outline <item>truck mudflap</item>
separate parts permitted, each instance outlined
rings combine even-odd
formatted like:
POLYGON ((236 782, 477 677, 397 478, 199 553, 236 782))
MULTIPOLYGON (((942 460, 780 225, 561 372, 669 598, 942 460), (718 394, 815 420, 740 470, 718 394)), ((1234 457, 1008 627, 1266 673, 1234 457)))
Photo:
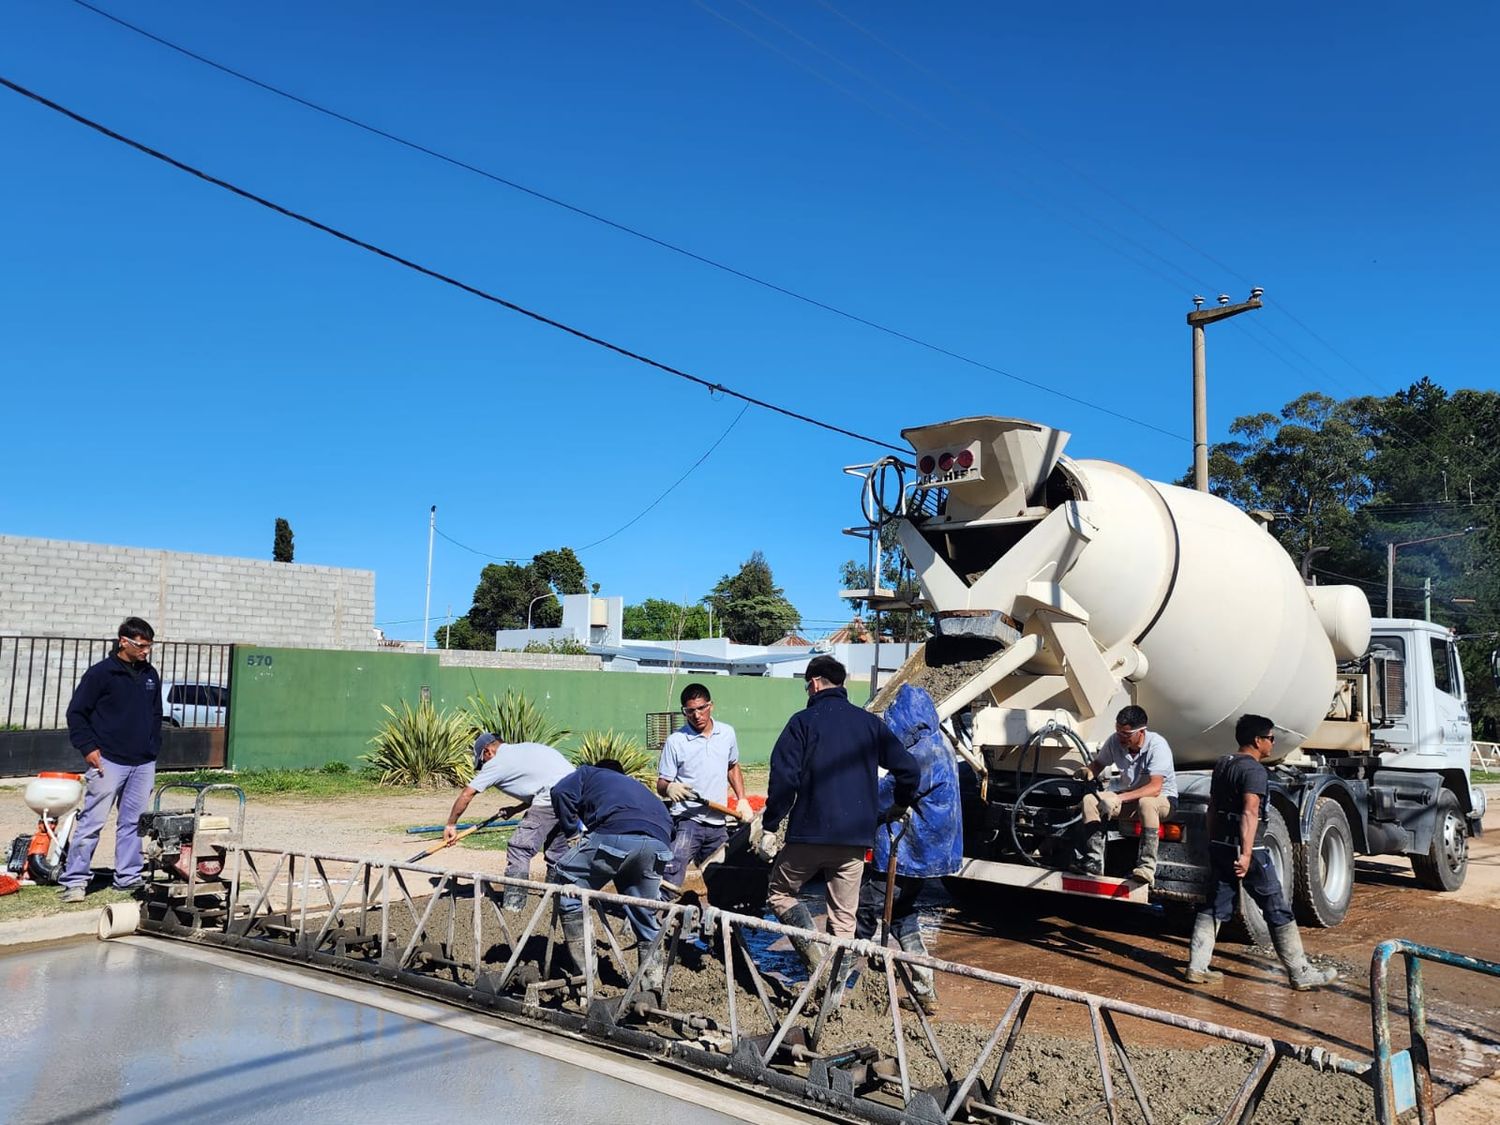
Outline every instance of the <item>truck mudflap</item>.
POLYGON ((1028 889, 1142 904, 1150 902, 1151 887, 1135 878, 1119 878, 1108 875, 1083 875, 1061 870, 1030 865, 978 859, 965 858, 960 868, 951 878, 956 878, 1028 889))

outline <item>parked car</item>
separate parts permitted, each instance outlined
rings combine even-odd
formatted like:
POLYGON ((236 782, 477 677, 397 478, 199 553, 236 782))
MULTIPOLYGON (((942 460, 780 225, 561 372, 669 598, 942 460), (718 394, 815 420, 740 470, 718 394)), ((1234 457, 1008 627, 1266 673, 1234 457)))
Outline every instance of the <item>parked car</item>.
POLYGON ((225 725, 229 693, 226 687, 210 683, 185 683, 163 682, 163 723, 173 727, 220 727, 225 725))

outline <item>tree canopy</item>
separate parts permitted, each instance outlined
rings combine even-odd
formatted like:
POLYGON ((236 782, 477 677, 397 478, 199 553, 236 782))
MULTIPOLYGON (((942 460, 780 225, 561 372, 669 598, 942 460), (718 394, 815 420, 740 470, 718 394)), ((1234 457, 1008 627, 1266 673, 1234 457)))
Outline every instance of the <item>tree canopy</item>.
POLYGON ((708 610, 703 604, 681 605, 660 598, 647 598, 642 603, 624 606, 622 630, 624 638, 633 639, 671 641, 679 639, 700 639, 708 636, 709 620, 708 610))
MULTIPOLYGON (((488 564, 482 569, 469 612, 453 622, 451 648, 492 649, 496 630, 526 627, 529 613, 531 625, 536 628, 554 628, 561 624, 562 613, 559 599, 561 595, 587 593, 589 588, 584 568, 570 547, 538 553, 527 565, 514 562, 488 564)), ((434 637, 438 644, 443 644, 443 630, 441 626, 434 637)))
POLYGON ((704 599, 713 607, 714 615, 722 622, 723 634, 735 642, 761 645, 774 643, 800 627, 800 614, 775 584, 772 572, 762 553, 756 550, 734 575, 724 575, 704 599))
POLYGON ((275 521, 273 543, 273 562, 292 563, 294 554, 294 537, 290 524, 286 519, 278 517, 275 521))
POLYGON ((1385 614, 1388 544, 1397 544, 1393 607, 1396 616, 1430 618, 1453 628, 1459 637, 1472 715, 1492 732, 1500 722, 1500 707, 1488 665, 1500 625, 1500 574, 1492 563, 1500 537, 1494 506, 1500 494, 1500 457, 1491 451, 1500 435, 1500 393, 1464 389, 1451 394, 1427 378, 1387 397, 1365 396, 1338 401, 1321 394, 1304 394, 1275 413, 1240 417, 1230 426, 1231 440, 1210 448, 1210 490, 1245 508, 1274 512, 1273 533, 1318 582, 1355 584, 1365 590, 1377 617, 1385 614))

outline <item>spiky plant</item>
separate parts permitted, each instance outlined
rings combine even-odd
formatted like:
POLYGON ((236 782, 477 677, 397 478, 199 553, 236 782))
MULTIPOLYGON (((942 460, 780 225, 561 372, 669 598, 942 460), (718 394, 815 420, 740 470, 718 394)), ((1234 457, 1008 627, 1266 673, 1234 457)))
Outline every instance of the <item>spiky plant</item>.
POLYGON ((653 788, 657 777, 658 761, 656 756, 645 750, 636 738, 612 730, 590 731, 581 736, 578 747, 570 756, 577 765, 591 765, 606 759, 618 760, 626 774, 653 788))
POLYGON ((555 747, 562 740, 570 735, 571 731, 555 723, 522 692, 508 689, 501 698, 488 697, 481 691, 467 699, 467 714, 471 739, 482 731, 492 732, 508 743, 535 742, 555 747))
POLYGON ((370 741, 374 749, 362 756, 381 784, 395 786, 453 786, 466 782, 472 774, 470 719, 464 711, 435 710, 430 701, 423 701, 415 710, 403 699, 400 711, 383 704, 388 717, 370 741))

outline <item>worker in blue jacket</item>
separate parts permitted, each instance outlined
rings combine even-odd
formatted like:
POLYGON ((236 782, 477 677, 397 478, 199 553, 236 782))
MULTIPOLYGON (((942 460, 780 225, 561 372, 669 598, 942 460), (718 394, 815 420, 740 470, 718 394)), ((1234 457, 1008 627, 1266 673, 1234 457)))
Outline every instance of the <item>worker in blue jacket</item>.
MULTIPOLYGON (((925 955, 916 904, 929 879, 955 874, 962 864, 962 827, 960 798, 955 758, 942 733, 936 708, 927 692, 910 684, 902 686, 884 716, 885 723, 917 762, 921 771, 917 800, 903 826, 889 814, 898 804, 893 776, 882 777, 878 797, 881 818, 888 826, 876 834, 872 863, 866 867, 860 893, 855 936, 866 941, 876 937, 883 922, 892 839, 896 839, 896 867, 890 934, 903 951, 925 955)), ((931 969, 913 966, 910 973, 912 999, 928 1015, 934 1014, 936 997, 931 969)))
MULTIPOLYGON (((792 716, 772 750, 767 799, 755 848, 762 857, 773 861, 767 904, 783 924, 809 930, 814 928, 809 910, 797 898, 802 885, 820 874, 825 878, 828 929, 835 937, 853 937, 865 854, 875 841, 878 818, 878 767, 891 774, 893 803, 885 814, 898 819, 917 796, 922 770, 897 736, 876 716, 849 702, 845 688, 846 669, 830 655, 814 656, 803 673, 810 699, 805 709, 792 716)), ((793 945, 811 968, 818 960, 811 941, 793 938, 793 945)))
MULTIPOLYGON (((672 822, 661 800, 642 783, 624 774, 620 762, 607 758, 592 765, 582 765, 551 787, 550 801, 564 834, 576 841, 555 868, 558 881, 597 890, 612 881, 620 895, 658 900, 663 871, 672 860, 672 822)), ((661 931, 661 919, 656 909, 629 904, 622 909, 636 936, 642 964, 642 987, 655 992, 663 984, 664 964, 659 954, 652 955, 649 950, 661 931)), ((559 902, 566 947, 581 972, 588 972, 584 939, 583 901, 563 896, 559 902)))

